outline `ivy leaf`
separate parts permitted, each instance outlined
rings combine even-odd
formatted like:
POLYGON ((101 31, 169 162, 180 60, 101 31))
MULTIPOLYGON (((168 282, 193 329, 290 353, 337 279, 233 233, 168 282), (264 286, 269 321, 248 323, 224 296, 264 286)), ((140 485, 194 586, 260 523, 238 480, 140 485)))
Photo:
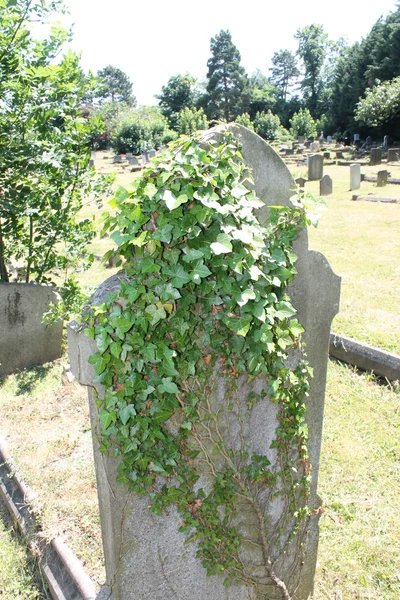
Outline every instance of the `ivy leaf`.
POLYGON ((279 303, 278 303, 276 309, 277 307, 277 310, 275 316, 279 319, 283 319, 288 318, 292 316, 297 312, 294 308, 289 302, 283 301, 279 303))
POLYGON ((150 317, 150 325, 152 326, 156 325, 159 321, 167 317, 165 310, 162 306, 157 306, 153 304, 151 304, 145 309, 145 313, 149 315, 150 317))
POLYGON ((128 422, 131 416, 135 416, 137 414, 135 409, 133 405, 132 404, 128 404, 128 405, 122 408, 121 408, 119 413, 120 419, 124 426, 128 422))
POLYGON ((166 421, 172 416, 174 411, 172 410, 163 410, 154 414, 152 419, 153 423, 158 424, 158 425, 166 421))
POLYGON ((182 194, 177 197, 169 190, 164 191, 163 199, 166 204, 167 208, 171 211, 177 208, 182 204, 186 203, 188 201, 188 197, 186 194, 182 194))
POLYGON ((101 426, 103 431, 107 430, 109 426, 110 426, 114 419, 113 414, 104 409, 99 413, 99 419, 101 423, 101 426))
POLYGON ((195 284, 199 284, 201 283, 201 279, 206 277, 212 274, 211 272, 206 265, 204 265, 203 261, 200 261, 194 268, 190 276, 192 280, 195 284))
POLYGON ((238 301, 239 306, 244 306, 250 300, 252 300, 256 298, 256 294, 255 293, 252 289, 248 288, 247 289, 243 291, 238 301))
POLYGON ((191 278, 185 270, 182 265, 179 264, 168 268, 164 270, 166 274, 172 277, 171 282, 172 286, 176 288, 182 288, 185 284, 189 282, 191 278))
POLYGON ((238 335, 244 337, 246 336, 250 328, 252 317, 251 315, 245 315, 236 319, 234 318, 227 318, 226 323, 230 329, 231 329, 238 335))
POLYGON ((150 198, 152 198, 157 192, 158 191, 156 187, 153 183, 149 182, 148 182, 145 187, 143 191, 143 195, 147 196, 150 198))
POLYGON ((190 248, 188 249, 187 249, 186 253, 183 257, 183 261, 186 262, 192 262, 200 259, 204 257, 204 253, 200 250, 190 248))
POLYGON ((298 319, 292 319, 289 325, 289 329, 292 335, 296 338, 300 336, 304 331, 304 329, 301 324, 296 320, 298 319))
POLYGON ((216 242, 212 243, 210 246, 214 254, 218 255, 232 252, 232 247, 231 238, 226 234, 219 234, 216 239, 216 242))
POLYGON ((148 273, 159 272, 160 270, 160 266, 156 264, 155 263, 153 259, 149 257, 146 257, 140 261, 140 269, 142 273, 148 273))
POLYGON ((162 393, 166 392, 172 394, 177 394, 179 393, 179 389, 176 384, 172 381, 170 377, 166 378, 162 378, 162 383, 157 386, 158 391, 162 393))

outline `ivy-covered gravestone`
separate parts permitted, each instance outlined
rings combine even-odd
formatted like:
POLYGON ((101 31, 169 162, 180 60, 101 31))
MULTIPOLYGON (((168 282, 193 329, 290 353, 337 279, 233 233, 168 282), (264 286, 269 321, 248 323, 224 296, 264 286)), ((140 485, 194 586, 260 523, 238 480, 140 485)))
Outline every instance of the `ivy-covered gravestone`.
POLYGON ((317 486, 330 325, 339 305, 339 281, 322 255, 307 249, 307 212, 298 198, 292 198, 296 185, 284 163, 265 141, 244 127, 229 124, 203 133, 199 139, 180 139, 163 155, 155 159, 129 191, 119 189, 114 202, 115 214, 108 215, 105 226, 118 246, 122 272, 103 283, 95 294, 83 328, 70 323, 69 336, 71 366, 78 379, 89 387, 100 510, 107 577, 116 600, 224 600, 287 599, 305 600, 312 592, 317 552, 320 503, 317 486))

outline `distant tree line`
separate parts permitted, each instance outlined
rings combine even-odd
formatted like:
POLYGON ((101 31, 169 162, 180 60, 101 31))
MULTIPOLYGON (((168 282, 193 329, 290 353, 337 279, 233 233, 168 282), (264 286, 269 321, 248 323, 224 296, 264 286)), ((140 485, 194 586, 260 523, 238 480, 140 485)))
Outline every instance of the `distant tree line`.
POLYGON ((222 30, 211 39, 206 78, 201 83, 188 73, 173 75, 165 84, 158 95, 158 110, 147 108, 146 124, 141 129, 138 124, 143 120, 144 107, 137 109, 130 79, 120 70, 110 66, 98 72, 99 87, 97 112, 101 113, 109 130, 109 138, 117 150, 124 146, 119 139, 130 137, 135 129, 136 151, 157 143, 164 143, 180 134, 206 128, 215 121, 236 121, 251 128, 268 140, 284 140, 293 135, 316 135, 323 131, 338 137, 358 132, 364 135, 382 136, 385 132, 400 139, 400 7, 383 19, 379 19, 363 41, 348 46, 343 39, 331 41, 321 24, 314 24, 298 29, 294 36, 299 45, 295 54, 284 48, 274 53, 269 76, 258 70, 249 77, 242 65, 240 52, 233 42, 230 30, 222 30))

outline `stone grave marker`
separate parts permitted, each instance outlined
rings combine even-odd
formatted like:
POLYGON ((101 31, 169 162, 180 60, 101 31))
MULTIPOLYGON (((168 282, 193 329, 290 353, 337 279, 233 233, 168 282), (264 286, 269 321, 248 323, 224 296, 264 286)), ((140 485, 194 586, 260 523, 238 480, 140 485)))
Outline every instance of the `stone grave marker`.
POLYGON ((126 159, 128 160, 132 158, 133 158, 133 154, 129 152, 128 151, 125 155, 126 159))
POLYGON ((133 166, 137 166, 139 165, 139 161, 138 161, 137 157, 136 157, 132 155, 132 156, 129 157, 128 160, 129 165, 133 166))
POLYGON ((371 148, 370 153, 370 165, 372 166, 381 164, 382 160, 382 149, 381 147, 377 147, 375 148, 371 148))
POLYGON ((149 155, 149 151, 143 151, 142 155, 142 164, 144 165, 148 163, 150 159, 149 155))
POLYGON ((113 158, 113 162, 118 164, 123 163, 124 159, 125 158, 121 155, 115 155, 113 158))
POLYGON ((343 159, 344 157, 344 155, 342 151, 336 151, 336 159, 343 159))
POLYGON ((323 175, 323 156, 319 154, 309 155, 307 162, 308 168, 308 181, 312 181, 321 179, 323 175))
POLYGON ((333 190, 333 186, 331 177, 327 174, 321 178, 320 183, 320 196, 326 196, 332 194, 333 190))
POLYGON ((155 149, 150 149, 148 152, 149 159, 150 159, 156 156, 156 152, 155 149))
POLYGON ((299 136, 297 139, 297 140, 300 144, 304 144, 306 138, 304 137, 306 136, 299 136))
POLYGON ((377 172, 377 187, 383 187, 387 185, 388 181, 388 171, 386 170, 382 170, 377 172))
POLYGON ((383 141, 383 151, 386 152, 387 152, 389 144, 389 136, 387 135, 385 135, 383 141))
MULTIPOLYGON (((285 503, 281 498, 259 497, 263 508, 254 513, 254 505, 243 496, 234 524, 249 542, 244 541, 239 555, 244 571, 253 573, 251 581, 234 583, 231 587, 224 586, 224 575, 207 576, 206 571, 196 556, 197 543, 185 543, 190 535, 178 531, 182 525, 182 518, 173 507, 160 517, 149 511, 149 497, 136 495, 116 480, 117 459, 111 451, 108 456, 98 453, 99 412, 93 388, 94 368, 87 360, 96 349, 95 341, 83 335, 77 324, 71 323, 68 328, 71 369, 80 382, 88 385, 92 427, 94 435, 95 461, 107 579, 116 600, 254 600, 259 597, 305 600, 312 594, 318 542, 318 526, 320 501, 317 490, 328 352, 331 321, 338 310, 340 279, 335 276, 323 255, 308 249, 307 232, 302 230, 295 243, 294 250, 298 257, 296 264, 298 274, 290 285, 289 294, 298 313, 298 319, 305 329, 304 339, 306 343, 308 360, 314 371, 308 398, 306 418, 309 433, 308 446, 312 466, 309 505, 312 509, 300 551, 297 535, 282 554, 277 550, 281 544, 280 535, 268 538, 268 553, 278 557, 272 568, 278 574, 278 581, 285 582, 286 594, 272 577, 268 556, 264 557, 260 544, 260 531, 257 523, 267 521, 272 532, 284 514, 285 503)), ((270 447, 276 437, 277 405, 264 398, 249 407, 242 402, 248 391, 262 389, 262 379, 248 381, 246 373, 239 383, 239 389, 238 406, 243 413, 243 429, 227 424, 230 414, 223 409, 232 400, 227 397, 227 381, 216 368, 215 384, 209 395, 209 402, 228 448, 248 447, 250 452, 267 457, 271 462, 270 470, 282 468, 277 463, 277 452, 270 447)), ((290 204, 295 182, 281 159, 266 142, 244 127, 231 125, 229 129, 240 139, 244 162, 253 172, 256 193, 266 205, 257 212, 261 223, 268 217, 269 205, 290 204)), ((128 275, 121 273, 106 280, 93 295, 92 304, 100 304, 110 293, 117 292, 128 275)), ((198 469, 202 472, 198 487, 207 488, 208 481, 215 480, 213 472, 201 458, 206 449, 200 450, 198 469)), ((221 140, 221 127, 203 133, 203 140, 221 140)), ((288 368, 293 369, 299 359, 295 351, 290 358, 288 368)), ((101 398, 104 393, 102 387, 95 384, 101 398)))
POLYGON ((328 159, 328 161, 331 157, 331 153, 329 152, 324 152, 323 154, 323 158, 326 159, 328 159))
POLYGON ((366 147, 367 149, 371 148, 372 144, 372 138, 371 136, 367 136, 366 141, 366 147))
POLYGON ((400 161, 400 149, 396 148, 390 148, 392 149, 388 149, 387 162, 395 162, 400 161))
POLYGON ((313 142, 311 142, 310 147, 310 152, 318 152, 320 149, 320 143, 317 141, 313 142))
POLYGON ((332 143, 332 136, 328 135, 327 138, 327 143, 330 144, 332 143))
POLYGON ((355 142, 360 140, 360 134, 356 133, 355 135, 354 133, 353 140, 355 142))
POLYGON ((351 164, 350 167, 350 190, 360 189, 361 179, 361 168, 359 164, 351 164))

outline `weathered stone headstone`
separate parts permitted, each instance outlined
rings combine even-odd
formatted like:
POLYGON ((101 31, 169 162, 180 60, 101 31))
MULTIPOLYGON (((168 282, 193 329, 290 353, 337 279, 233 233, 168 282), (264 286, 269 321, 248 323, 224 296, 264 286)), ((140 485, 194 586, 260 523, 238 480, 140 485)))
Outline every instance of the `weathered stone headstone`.
POLYGON ((125 158, 121 155, 115 155, 113 158, 113 162, 118 164, 123 163, 124 159, 125 158))
POLYGON ((332 143, 332 136, 328 135, 327 138, 327 143, 330 144, 332 143))
POLYGON ((372 145, 372 138, 371 136, 367 136, 366 141, 366 148, 369 149, 372 145))
POLYGON ((142 164, 144 165, 148 163, 150 159, 148 151, 143 151, 142 156, 141 154, 142 160, 142 164))
POLYGON ((133 154, 129 152, 127 152, 125 156, 128 161, 129 161, 129 159, 133 158, 133 154))
POLYGON ((310 152, 318 152, 320 149, 320 144, 317 140, 316 142, 312 142, 310 145, 310 152))
POLYGON ((297 139, 298 142, 302 144, 304 144, 305 140, 305 136, 299 136, 297 139))
POLYGON ((324 152, 323 154, 323 158, 325 159, 329 159, 328 160, 332 157, 331 156, 330 152, 324 152))
POLYGON ((321 178, 320 183, 320 196, 326 196, 332 194, 333 188, 332 180, 330 176, 327 174, 321 178))
POLYGON ((300 177, 295 179, 295 183, 296 183, 298 187, 304 189, 307 181, 305 178, 300 177))
POLYGON ((138 166, 139 164, 139 162, 137 158, 138 157, 132 156, 128 158, 128 161, 129 165, 134 166, 138 166))
POLYGON ((344 157, 344 155, 342 151, 336 151, 336 158, 339 159, 343 159, 344 157))
MULTIPOLYGON (((234 524, 249 542, 244 541, 240 556, 244 569, 249 568, 261 584, 262 594, 256 593, 253 583, 236 583, 230 587, 224 587, 224 575, 207 576, 206 571, 196 557, 196 542, 188 544, 186 536, 178 531, 183 520, 173 508, 160 517, 149 511, 149 498, 131 493, 115 479, 118 460, 111 454, 107 457, 98 453, 98 443, 94 441, 96 471, 107 579, 116 600, 253 600, 257 597, 288 598, 266 573, 266 558, 261 551, 259 527, 252 517, 254 510, 244 497, 242 510, 238 513, 234 524)), ((292 599, 305 600, 312 594, 318 540, 318 525, 320 500, 317 494, 317 486, 322 430, 323 410, 331 320, 338 311, 339 293, 339 279, 332 272, 325 258, 319 253, 308 250, 307 231, 302 231, 293 247, 298 257, 296 265, 298 273, 290 287, 289 292, 305 332, 308 360, 314 371, 309 397, 306 401, 310 461, 313 466, 309 505, 313 508, 301 550, 294 539, 272 567, 285 582, 292 599)), ((253 170, 256 193, 267 205, 258 212, 261 223, 267 218, 269 205, 290 203, 295 183, 288 169, 270 146, 248 129, 231 125, 232 132, 239 137, 245 164, 253 170)), ((225 428, 226 447, 233 448, 244 443, 248 449, 271 460, 274 468, 277 455, 270 447, 276 436, 277 404, 261 401, 250 408, 243 405, 243 428, 225 428)), ((81 383, 93 385, 94 367, 88 363, 88 358, 96 349, 94 341, 83 335, 75 325, 69 324, 69 341, 71 369, 81 383)), ((226 380, 216 374, 214 391, 210 393, 209 402, 218 419, 223 418, 227 387, 226 380)), ((267 503, 258 518, 267 519, 272 530, 280 521, 285 503, 278 498, 267 503)), ((120 273, 103 283, 93 297, 93 304, 101 303, 108 294, 118 290, 125 275, 120 273)), ((99 432, 98 410, 91 386, 89 392, 92 427, 95 435, 99 432)), ((249 391, 263 385, 261 380, 246 382, 246 375, 240 382, 241 390, 249 391)), ((198 485, 204 488, 212 474, 206 465, 198 485)), ((219 139, 220 134, 218 128, 204 134, 204 140, 219 139)), ((279 534, 268 550, 272 555, 280 544, 279 534)), ((289 368, 293 368, 297 359, 293 354, 289 368)), ((100 396, 105 392, 97 385, 100 396)))
POLYGON ((42 321, 44 313, 48 311, 50 303, 58 303, 58 297, 54 287, 46 285, 38 285, 31 283, 0 283, 0 378, 19 370, 35 365, 41 365, 59 358, 61 354, 63 324, 61 320, 47 328, 42 321))
POLYGON ((370 153, 370 165, 372 165, 372 166, 381 164, 382 160, 382 150, 381 146, 376 148, 371 148, 370 153))
POLYGON ((323 175, 323 156, 318 154, 309 156, 307 161, 308 167, 308 181, 312 181, 321 179, 323 175))
POLYGON ((383 187, 387 185, 388 175, 388 171, 386 170, 382 170, 377 172, 377 187, 383 187))
POLYGON ((154 149, 150 149, 148 152, 149 159, 150 159, 156 156, 156 151, 154 149))
POLYGON ((350 165, 350 190, 360 189, 361 179, 361 168, 359 164, 354 164, 350 165))
POLYGON ((360 134, 356 133, 355 135, 354 133, 353 140, 355 142, 360 140, 360 134))
POLYGON ((389 136, 387 135, 385 135, 383 141, 383 151, 386 152, 387 152, 389 144, 389 136))
POLYGON ((400 149, 394 148, 390 148, 392 149, 388 149, 387 162, 395 162, 400 161, 400 149))

